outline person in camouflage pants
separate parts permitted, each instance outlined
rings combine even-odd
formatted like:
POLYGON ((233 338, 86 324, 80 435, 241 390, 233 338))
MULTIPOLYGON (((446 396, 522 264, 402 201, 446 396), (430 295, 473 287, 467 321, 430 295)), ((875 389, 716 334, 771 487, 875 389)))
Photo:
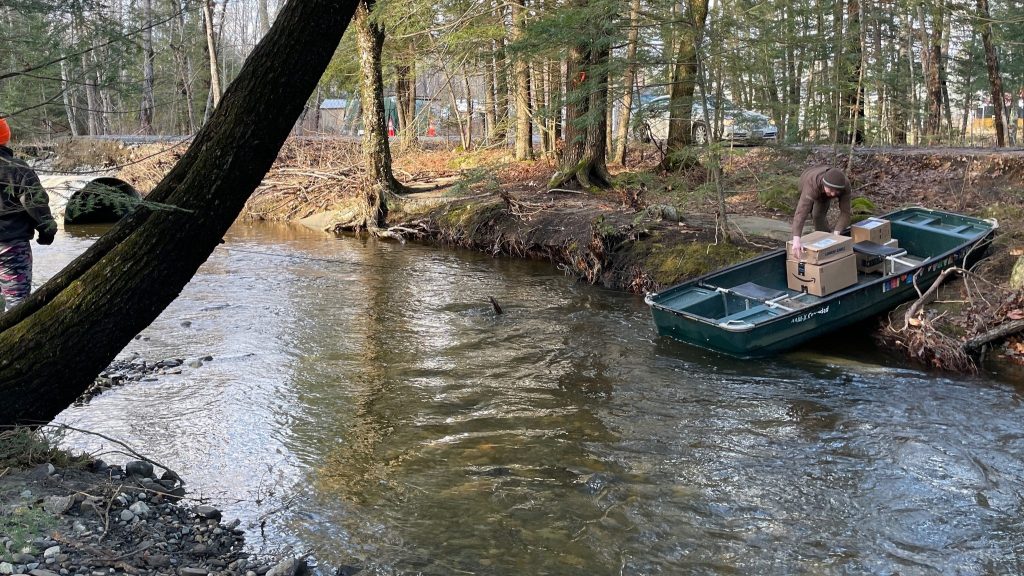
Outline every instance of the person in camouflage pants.
POLYGON ((38 230, 38 244, 46 245, 52 243, 57 230, 57 225, 52 216, 48 204, 49 199, 36 174, 24 161, 15 158, 12 150, 6 146, 10 139, 10 129, 5 119, 0 118, 0 294, 4 301, 5 313, 29 295, 31 289, 32 269, 32 252, 29 242, 38 230))

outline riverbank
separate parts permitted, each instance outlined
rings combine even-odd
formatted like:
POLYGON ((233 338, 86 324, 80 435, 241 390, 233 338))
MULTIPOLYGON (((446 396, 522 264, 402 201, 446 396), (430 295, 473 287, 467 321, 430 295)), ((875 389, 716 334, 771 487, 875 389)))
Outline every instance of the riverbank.
POLYGON ((145 460, 129 460, 123 467, 81 456, 77 457, 54 448, 46 434, 60 434, 59 426, 38 434, 23 429, 0 432, 0 574, 109 576, 113 574, 197 576, 295 576, 309 572, 303 559, 282 555, 255 556, 245 550, 244 531, 239 528, 239 521, 225 519, 217 508, 188 501, 185 484, 172 470, 162 470, 145 460))
MULTIPOLYGON (((950 346, 993 329, 1014 318, 1014 291, 1009 284, 1024 239, 1024 151, 950 148, 856 149, 851 155, 831 147, 724 148, 716 158, 703 152, 699 168, 678 173, 659 172, 660 150, 649 146, 633 149, 625 167, 613 167, 616 186, 608 190, 549 189, 546 184, 557 167, 549 159, 513 162, 505 150, 488 149, 466 152, 442 149, 395 150, 395 174, 412 193, 389 197, 388 236, 473 249, 497 256, 542 259, 582 281, 635 293, 656 290, 783 245, 796 200, 796 179, 805 167, 819 163, 846 167, 854 187, 855 217, 882 214, 905 205, 919 205, 1000 220, 1001 231, 987 258, 972 273, 971 281, 986 284, 972 291, 961 283, 944 288, 939 299, 946 302, 941 314, 931 307, 921 318, 948 338, 888 329, 907 324, 897 317, 878 329, 878 339, 933 367, 958 369, 941 361, 950 346), (971 296, 998 291, 1000 305, 971 296), (719 193, 726 209, 724 227, 719 224, 719 193), (720 175, 707 167, 721 166, 720 175)), ((346 223, 361 201, 362 159, 358 144, 347 140, 289 141, 246 207, 243 217, 257 220, 296 221, 319 230, 344 234, 346 223)), ((144 192, 160 180, 182 151, 176 146, 161 153, 150 148, 135 150, 118 175, 144 192)), ((1018 360, 1021 341, 1012 336, 997 353, 1018 360)))

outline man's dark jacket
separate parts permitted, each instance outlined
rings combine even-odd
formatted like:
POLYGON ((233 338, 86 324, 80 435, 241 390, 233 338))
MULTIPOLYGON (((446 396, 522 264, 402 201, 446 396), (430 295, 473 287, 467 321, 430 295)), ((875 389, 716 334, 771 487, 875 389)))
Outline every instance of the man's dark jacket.
POLYGON ((35 172, 23 161, 14 157, 12 150, 4 146, 0 146, 0 243, 18 240, 30 240, 33 236, 34 230, 45 222, 53 220, 48 204, 48 197, 35 172))

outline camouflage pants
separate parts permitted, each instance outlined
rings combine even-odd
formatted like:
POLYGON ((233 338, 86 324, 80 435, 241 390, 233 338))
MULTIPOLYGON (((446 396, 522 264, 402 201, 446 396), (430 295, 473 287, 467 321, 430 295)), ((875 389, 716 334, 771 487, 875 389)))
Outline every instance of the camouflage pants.
POLYGON ((6 311, 8 311, 29 295, 31 289, 32 271, 32 254, 29 241, 20 241, 0 242, 0 295, 2 295, 6 311))

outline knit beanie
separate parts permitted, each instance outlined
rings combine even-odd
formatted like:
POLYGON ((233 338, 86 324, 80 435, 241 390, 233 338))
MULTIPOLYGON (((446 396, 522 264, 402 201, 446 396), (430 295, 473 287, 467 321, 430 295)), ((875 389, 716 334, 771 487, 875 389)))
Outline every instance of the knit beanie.
POLYGON ((4 118, 0 118, 0 146, 5 146, 8 144, 11 135, 9 126, 4 118))
POLYGON ((823 173, 822 184, 831 188, 838 190, 848 190, 850 186, 849 182, 844 172, 836 168, 830 168, 823 173))

